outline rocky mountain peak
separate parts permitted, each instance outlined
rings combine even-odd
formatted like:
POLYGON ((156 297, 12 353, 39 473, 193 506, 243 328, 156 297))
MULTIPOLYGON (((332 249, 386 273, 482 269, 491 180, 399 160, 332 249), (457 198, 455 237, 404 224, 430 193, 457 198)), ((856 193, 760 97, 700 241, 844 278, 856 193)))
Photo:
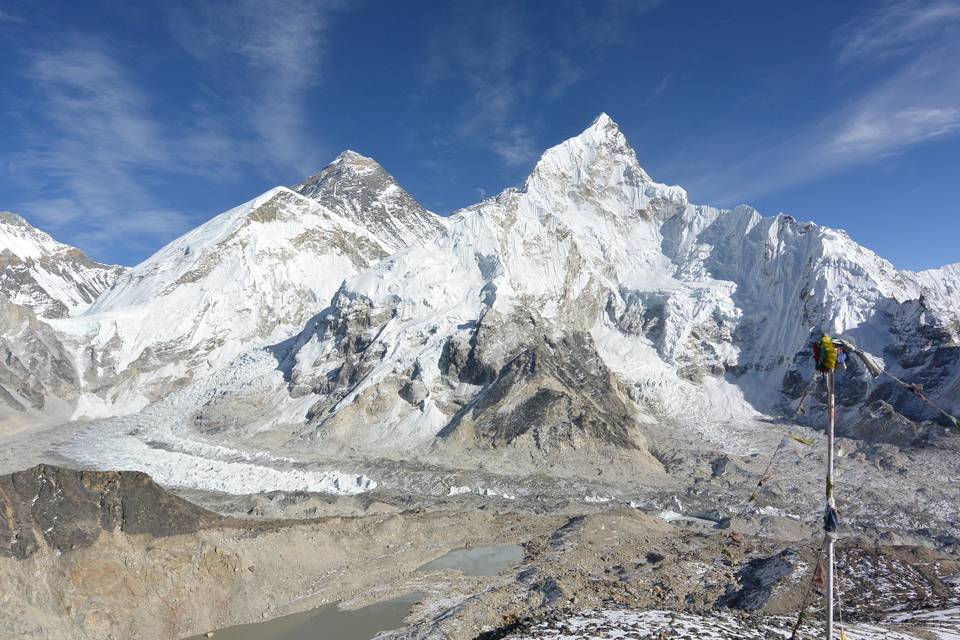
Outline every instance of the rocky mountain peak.
POLYGON ((549 149, 543 154, 522 189, 536 202, 538 207, 558 213, 565 211, 584 213, 591 209, 598 215, 630 218, 637 212, 648 208, 652 201, 664 201, 678 205, 688 204, 686 192, 682 188, 656 183, 640 165, 635 153, 617 124, 606 113, 602 113, 583 132, 549 149))
POLYGON ((634 151, 617 124, 606 113, 602 113, 583 132, 546 151, 537 164, 531 177, 543 174, 552 177, 563 177, 579 182, 589 176, 601 177, 603 173, 626 170, 639 182, 653 183, 652 179, 640 166, 634 151))
POLYGON ((339 154, 330 164, 291 188, 292 190, 306 197, 316 200, 324 200, 342 194, 348 194, 359 189, 369 189, 373 191, 384 191, 398 184, 393 177, 375 160, 348 149, 339 154))
POLYGON ((578 137, 595 141, 600 143, 605 142, 625 147, 629 147, 624 136, 617 123, 607 114, 602 112, 598 115, 587 129, 582 133, 578 137))
POLYGON ((8 211, 0 211, 0 224, 12 226, 30 226, 23 217, 15 213, 8 211))
POLYGON ((22 259, 35 258, 41 255, 53 253, 66 246, 56 241, 47 234, 34 227, 21 216, 10 211, 2 211, 0 215, 0 250, 17 256, 22 259))
POLYGON ((382 166, 375 160, 350 149, 346 149, 338 155, 332 164, 345 164, 355 168, 360 167, 366 167, 375 170, 385 172, 382 166))
POLYGON ((347 149, 325 168, 293 187, 294 191, 319 203, 370 231, 388 247, 394 250, 425 242, 439 235, 444 229, 443 219, 423 208, 376 160, 347 149))
POLYGON ((0 212, 0 293, 13 303, 29 307, 38 315, 48 318, 64 317, 81 312, 89 306, 102 291, 111 286, 123 271, 122 267, 97 263, 76 248, 56 241, 46 233, 34 227, 22 217, 10 212, 0 212))

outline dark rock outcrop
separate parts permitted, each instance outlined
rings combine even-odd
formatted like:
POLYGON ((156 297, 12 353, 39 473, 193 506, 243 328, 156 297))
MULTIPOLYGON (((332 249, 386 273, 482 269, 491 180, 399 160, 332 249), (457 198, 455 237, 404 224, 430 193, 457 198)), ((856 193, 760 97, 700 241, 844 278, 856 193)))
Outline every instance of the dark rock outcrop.
POLYGON ((486 386, 440 435, 446 437, 458 434, 482 445, 494 447, 510 444, 521 438, 530 439, 535 447, 541 450, 572 443, 580 439, 627 449, 639 448, 633 432, 633 416, 616 379, 597 353, 589 333, 575 332, 555 337, 544 335, 528 344, 498 368, 497 357, 503 357, 504 351, 490 347, 491 356, 485 352, 482 340, 476 341, 459 372, 461 382, 465 377, 475 384, 486 381, 486 386))
POLYGON ((753 610, 762 609, 773 596, 778 587, 785 583, 796 583, 800 573, 805 567, 798 552, 792 549, 787 549, 773 556, 751 560, 741 567, 737 573, 739 588, 735 589, 731 587, 718 604, 736 609, 753 610))
POLYGON ((221 521, 220 517, 169 493, 157 485, 145 473, 130 471, 78 471, 42 464, 29 469, 0 477, 0 555, 23 559, 46 547, 63 551, 92 545, 102 531, 118 530, 128 534, 145 534, 156 538, 195 532, 201 528, 221 521))
POLYGON ((294 191, 319 203, 370 231, 387 246, 395 250, 431 240, 443 232, 444 226, 439 217, 427 211, 401 187, 385 169, 375 161, 352 151, 345 151, 333 163, 293 187, 294 191))

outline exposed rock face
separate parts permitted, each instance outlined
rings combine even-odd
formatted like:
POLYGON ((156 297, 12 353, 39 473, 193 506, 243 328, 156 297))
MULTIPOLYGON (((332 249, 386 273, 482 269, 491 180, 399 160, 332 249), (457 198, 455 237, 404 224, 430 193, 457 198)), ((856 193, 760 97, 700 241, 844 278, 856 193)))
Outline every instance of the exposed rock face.
POLYGON ((80 313, 92 304, 99 294, 110 287, 123 272, 124 267, 100 264, 92 260, 77 248, 62 244, 32 226, 19 216, 8 212, 0 212, 0 295, 19 305, 27 306, 42 318, 61 318, 80 313))
POLYGON ((64 347, 56 332, 36 316, 32 310, 0 298, 0 420, 11 412, 30 414, 46 413, 53 414, 63 409, 56 404, 75 399, 78 392, 79 382, 71 356, 64 347))
POLYGON ((117 472, 75 471, 48 465, 39 465, 30 469, 0 477, 0 554, 22 559, 44 549, 67 551, 92 545, 103 531, 117 530, 130 535, 141 534, 159 537, 195 532, 201 527, 220 521, 219 517, 169 493, 157 486, 145 473, 127 471, 117 472))
POLYGON ((597 353, 591 336, 586 332, 570 333, 554 337, 534 334, 531 341, 513 352, 504 350, 495 342, 496 328, 491 332, 484 321, 475 334, 471 350, 465 357, 457 358, 455 351, 447 356, 450 367, 455 369, 459 358, 464 364, 456 373, 459 382, 483 385, 483 389, 451 421, 441 433, 442 437, 465 440, 487 447, 515 446, 523 442, 531 449, 543 453, 590 441, 634 449, 643 438, 634 428, 630 404, 619 384, 597 353))
POLYGON ((430 242, 444 231, 443 219, 427 211, 403 189, 385 169, 374 160, 352 151, 345 151, 330 165, 293 187, 294 191, 314 200, 371 232, 392 250, 430 242))
POLYGON ((724 606, 749 610, 761 609, 769 603, 778 587, 791 587, 801 582, 804 574, 809 568, 795 549, 787 549, 771 557, 755 558, 747 563, 737 572, 738 588, 730 590, 718 603, 724 606))
POLYGON ((936 428, 912 421, 900 413, 885 401, 877 399, 870 403, 862 410, 858 419, 850 421, 842 425, 837 434, 844 437, 873 442, 884 442, 901 446, 914 446, 924 444, 926 440, 932 436, 936 428))

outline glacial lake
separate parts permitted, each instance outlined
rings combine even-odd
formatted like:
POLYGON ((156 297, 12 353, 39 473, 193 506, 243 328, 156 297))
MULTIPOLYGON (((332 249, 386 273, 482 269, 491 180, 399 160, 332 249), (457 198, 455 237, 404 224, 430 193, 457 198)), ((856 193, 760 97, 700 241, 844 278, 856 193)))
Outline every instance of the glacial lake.
MULTIPOLYGON (((380 602, 355 610, 341 610, 336 603, 266 621, 235 626, 214 631, 213 640, 369 640, 380 632, 404 627, 403 620, 409 613, 412 605, 422 594, 413 594, 380 602)), ((525 554, 520 545, 497 545, 456 549, 420 567, 416 571, 457 570, 468 576, 492 576, 519 563, 525 554)), ((187 640, 206 640, 205 633, 187 640)))
POLYGON ((524 552, 522 547, 518 545, 498 545, 494 546, 479 546, 452 550, 443 556, 419 567, 418 571, 424 571, 448 569, 457 570, 468 576, 491 576, 496 575, 502 571, 519 563, 524 558, 524 552))
MULTIPOLYGON (((340 610, 336 602, 306 611, 262 622, 240 625, 215 631, 212 640, 369 640, 380 632, 404 627, 403 621, 420 594, 411 594, 406 596, 380 602, 355 610, 340 610)), ((205 633, 190 638, 190 640, 206 640, 205 633)))

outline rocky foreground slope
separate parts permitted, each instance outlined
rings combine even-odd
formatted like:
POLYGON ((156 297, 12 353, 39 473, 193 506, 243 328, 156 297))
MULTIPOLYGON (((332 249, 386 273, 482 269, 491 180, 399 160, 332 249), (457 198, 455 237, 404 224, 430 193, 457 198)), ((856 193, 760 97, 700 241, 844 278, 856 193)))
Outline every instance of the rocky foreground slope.
MULTIPOLYGON (((672 524, 634 508, 553 506, 547 513, 533 504, 463 496, 404 509, 401 495, 380 494, 380 505, 361 516, 278 521, 228 518, 210 513, 164 491, 143 474, 127 472, 81 472, 43 465, 0 478, 0 638, 179 638, 228 625, 279 616, 339 599, 354 607, 402 593, 420 592, 404 630, 390 635, 397 638, 555 638, 579 627, 626 631, 650 610, 672 610, 636 629, 657 631, 652 637, 681 638, 695 628, 690 620, 705 620, 731 633, 762 628, 786 628, 804 599, 815 558, 814 545, 745 535, 734 542, 723 532, 677 521, 672 524), (523 544, 523 562, 497 576, 469 577, 453 571, 417 569, 456 546, 504 543, 523 544), (611 624, 611 611, 630 618, 625 624, 611 624)), ((900 614, 950 606, 958 598, 952 576, 960 572, 958 560, 931 549, 887 545, 867 538, 846 540, 839 553, 845 618, 854 628, 868 623, 874 630, 911 632, 898 638, 950 637, 923 635, 923 625, 895 623, 886 611, 895 606, 900 614)), ((290 494, 287 501, 309 501, 311 496, 290 494)), ((801 637, 814 638, 812 626, 801 637)))

